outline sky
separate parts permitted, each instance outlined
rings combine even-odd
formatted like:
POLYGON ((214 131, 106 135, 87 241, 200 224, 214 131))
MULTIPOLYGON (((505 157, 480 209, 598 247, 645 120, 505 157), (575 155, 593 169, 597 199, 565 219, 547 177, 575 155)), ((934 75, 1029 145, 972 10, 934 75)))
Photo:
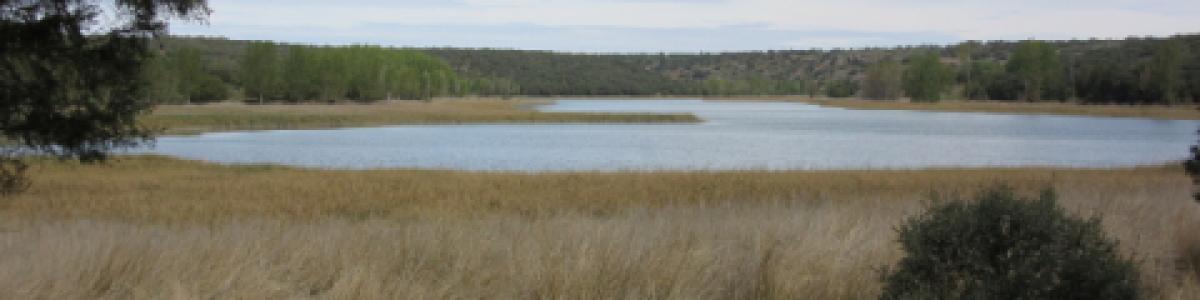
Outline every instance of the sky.
POLYGON ((953 1, 931 0, 899 1, 867 0, 810 1, 762 0, 384 0, 208 0, 213 12, 205 23, 173 22, 170 33, 180 35, 222 36, 235 39, 335 45, 366 44, 406 47, 502 48, 578 52, 704 52, 881 47, 908 45, 951 44, 966 40, 990 40, 1120 38, 1132 36, 1165 36, 1184 33, 1200 33, 1200 0, 1057 0, 953 1))

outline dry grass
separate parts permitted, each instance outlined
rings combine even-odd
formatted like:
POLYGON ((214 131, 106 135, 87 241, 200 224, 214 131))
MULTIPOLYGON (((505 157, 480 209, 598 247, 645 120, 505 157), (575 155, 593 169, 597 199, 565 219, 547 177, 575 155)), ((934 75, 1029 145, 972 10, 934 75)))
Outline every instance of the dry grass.
POLYGON ((1178 189, 1187 189, 1187 178, 1180 173, 1156 168, 1116 170, 1018 169, 987 169, 904 171, 807 171, 785 172, 749 171, 707 172, 676 171, 607 173, 593 172, 532 174, 414 170, 349 171, 303 169, 278 166, 227 166, 153 156, 139 157, 119 157, 113 162, 97 166, 47 160, 34 162, 31 171, 35 185, 27 192, 7 200, 0 214, 57 218, 79 218, 161 222, 191 222, 246 217, 272 217, 292 219, 317 219, 326 217, 403 219, 420 216, 479 217, 499 213, 534 218, 570 213, 608 217, 632 207, 653 208, 684 205, 769 204, 847 198, 886 198, 892 201, 921 202, 930 191, 968 193, 981 186, 1003 181, 1030 193, 1055 182, 1103 182, 1132 190, 1149 181, 1178 183, 1178 189), (1135 182, 1121 183, 1123 177, 1143 178, 1135 182))
POLYGON ((902 171, 574 173, 520 174, 431 171, 331 171, 258 166, 222 166, 154 157, 136 157, 96 166, 46 161, 35 164, 33 189, 5 202, 0 210, 0 298, 669 298, 680 299, 824 298, 868 298, 878 294, 876 267, 896 261, 901 254, 893 241, 895 224, 921 210, 930 190, 966 194, 994 182, 1007 182, 1025 193, 1053 185, 1070 211, 1084 215, 1103 215, 1106 229, 1140 260, 1146 281, 1161 299, 1193 299, 1200 295, 1200 284, 1183 265, 1200 219, 1200 206, 1190 200, 1190 180, 1175 166, 1110 170, 1002 169, 902 171))
POLYGON ((1191 225, 1187 227, 1193 230, 1188 234, 1183 234, 1179 236, 1180 257, 1179 264, 1180 269, 1185 272, 1191 271, 1194 280, 1200 281, 1200 232, 1196 232, 1200 227, 1200 220, 1192 220, 1191 225))
POLYGON ((415 101, 386 101, 374 104, 345 104, 333 105, 311 104, 281 105, 248 105, 232 103, 222 103, 203 105, 162 105, 157 107, 153 113, 141 119, 144 125, 154 128, 165 129, 168 134, 186 134, 213 131, 244 130, 303 129, 408 124, 502 123, 624 122, 628 123, 665 122, 696 122, 700 120, 694 116, 686 114, 632 114, 576 113, 548 113, 525 109, 529 106, 548 103, 548 100, 531 100, 457 99, 427 102, 415 101))
POLYGON ((1042 102, 1033 103, 1000 101, 970 101, 952 100, 935 103, 915 103, 903 101, 885 101, 832 98, 812 98, 805 96, 783 96, 779 97, 765 97, 713 98, 715 100, 766 100, 803 102, 826 106, 867 110, 914 110, 937 111, 1033 114, 1072 115, 1114 117, 1128 117, 1179 120, 1200 120, 1200 106, 1194 105, 1085 105, 1072 103, 1042 102))

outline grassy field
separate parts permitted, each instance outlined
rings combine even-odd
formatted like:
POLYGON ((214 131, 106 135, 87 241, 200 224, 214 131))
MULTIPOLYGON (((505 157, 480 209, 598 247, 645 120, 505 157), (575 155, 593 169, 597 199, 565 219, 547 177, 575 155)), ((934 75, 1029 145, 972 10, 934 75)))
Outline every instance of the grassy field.
POLYGON ((537 100, 453 99, 428 102, 416 101, 389 101, 373 104, 345 104, 337 105, 305 104, 285 105, 281 104, 263 105, 248 105, 233 103, 222 103, 203 105, 160 105, 149 115, 141 119, 143 124, 152 128, 164 129, 166 134, 187 134, 213 131, 248 130, 301 129, 412 124, 503 123, 625 122, 630 123, 667 122, 696 122, 700 120, 694 116, 685 114, 618 114, 596 113, 547 113, 524 109, 528 106, 548 103, 552 100, 537 100))
POLYGON ((740 299, 761 298, 870 298, 879 292, 877 268, 900 259, 893 229, 903 218, 921 212, 931 192, 966 195, 996 182, 1006 182, 1024 194, 1054 186, 1071 213, 1104 217, 1106 231, 1121 241, 1122 250, 1138 259, 1146 283, 1160 299, 1194 299, 1200 295, 1197 266, 1200 262, 1200 205, 1190 199, 1191 182, 1177 166, 1104 170, 1056 169, 982 169, 889 171, 560 173, 524 174, 408 170, 340 171, 267 166, 225 166, 157 157, 119 157, 111 163, 93 166, 42 160, 32 166, 33 186, 27 193, 0 202, 0 298, 257 298, 604 298, 740 299))
POLYGON ((789 96, 769 97, 709 98, 713 100, 761 100, 802 102, 841 108, 869 110, 913 110, 936 111, 1005 113, 1023 114, 1079 115, 1088 116, 1149 118, 1175 120, 1200 120, 1200 105, 1177 105, 1173 106, 1155 105, 1086 105, 1071 103, 1045 102, 1030 103, 1025 102, 989 101, 944 101, 936 103, 917 103, 897 101, 884 101, 870 100, 797 96, 789 96))

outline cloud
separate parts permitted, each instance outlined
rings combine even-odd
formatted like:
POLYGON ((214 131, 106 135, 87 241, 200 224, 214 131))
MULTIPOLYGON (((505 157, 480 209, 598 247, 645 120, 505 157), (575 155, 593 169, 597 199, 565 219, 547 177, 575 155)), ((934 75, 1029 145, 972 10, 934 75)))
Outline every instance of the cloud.
POLYGON ((865 1, 711 0, 520 0, 398 1, 368 0, 336 2, 305 0, 284 3, 262 0, 210 0, 214 10, 209 27, 187 24, 175 26, 178 33, 329 43, 380 43, 390 41, 406 45, 495 46, 575 51, 580 50, 602 51, 775 49, 808 45, 819 47, 882 46, 952 42, 965 39, 1084 38, 1118 38, 1134 35, 1167 35, 1200 29, 1200 1, 1123 0, 997 1, 894 1, 872 0, 865 1))

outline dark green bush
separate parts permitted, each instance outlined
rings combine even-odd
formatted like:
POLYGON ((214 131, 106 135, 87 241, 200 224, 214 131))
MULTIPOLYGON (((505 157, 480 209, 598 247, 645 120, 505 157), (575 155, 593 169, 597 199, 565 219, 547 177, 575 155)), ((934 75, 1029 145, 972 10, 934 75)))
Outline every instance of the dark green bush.
POLYGON ((191 95, 191 101, 199 103, 218 101, 226 100, 230 97, 230 92, 226 84, 217 77, 209 75, 211 76, 204 76, 199 78, 191 95))
MULTIPOLYGON (((1193 184, 1200 184, 1200 144, 1197 144, 1190 147, 1191 158, 1185 161, 1184 165, 1186 173, 1191 176, 1193 180, 1193 184)), ((1196 193, 1192 195, 1196 201, 1200 202, 1200 193, 1196 193)))
POLYGON ((830 83, 826 88, 827 97, 841 98, 854 96, 858 92, 859 86, 856 81, 848 80, 838 80, 830 83))
POLYGON ((906 255, 892 271, 886 270, 883 278, 885 286, 880 299, 1134 299, 1139 297, 1139 276, 1134 263, 1120 255, 1115 242, 1105 236, 1098 219, 1085 220, 1069 216, 1057 205, 1055 193, 1046 190, 1038 199, 1016 197, 1010 188, 1000 186, 981 192, 974 201, 952 199, 933 206, 925 213, 908 220, 898 228, 899 240, 906 255))

